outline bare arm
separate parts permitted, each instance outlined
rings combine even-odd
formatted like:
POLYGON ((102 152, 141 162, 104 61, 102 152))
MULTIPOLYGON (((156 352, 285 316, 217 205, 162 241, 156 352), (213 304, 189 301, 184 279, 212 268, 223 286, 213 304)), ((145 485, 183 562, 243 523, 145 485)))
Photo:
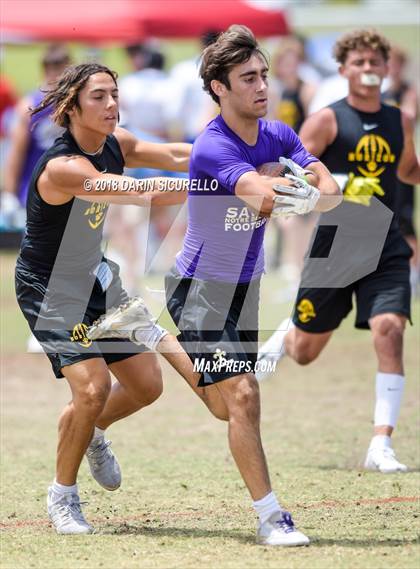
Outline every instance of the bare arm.
POLYGON ((414 140, 414 129, 413 120, 409 118, 406 114, 402 113, 402 123, 404 138, 404 143, 397 170, 397 175, 400 180, 408 184, 420 184, 420 165, 415 151, 414 140))
POLYGON ((102 202, 124 204, 131 204, 140 206, 155 205, 173 205, 182 203, 186 200, 187 192, 185 186, 179 191, 169 189, 175 180, 168 178, 153 178, 138 180, 130 177, 113 174, 101 174, 86 158, 79 156, 65 156, 50 160, 38 181, 38 190, 43 199, 51 205, 60 205, 69 201, 74 197, 92 202, 102 202))
POLYGON ((29 129, 30 119, 28 103, 28 99, 22 99, 16 108, 16 121, 12 130, 10 146, 5 166, 4 177, 4 190, 17 196, 19 181, 21 176, 29 141, 29 129))
POLYGON ((143 167, 161 169, 170 171, 187 172, 189 167, 189 161, 192 145, 187 143, 156 143, 139 140, 125 129, 117 128, 115 134, 120 144, 127 167, 143 167))
POLYGON ((319 158, 330 144, 333 142, 337 135, 337 126, 334 113, 330 108, 325 108, 310 116, 305 120, 299 132, 299 136, 304 146, 310 153, 319 158))

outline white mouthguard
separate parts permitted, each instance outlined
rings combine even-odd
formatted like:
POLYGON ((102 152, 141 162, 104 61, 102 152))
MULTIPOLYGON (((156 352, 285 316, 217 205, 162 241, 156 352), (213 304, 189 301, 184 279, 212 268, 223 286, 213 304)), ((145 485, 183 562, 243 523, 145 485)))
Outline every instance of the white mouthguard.
POLYGON ((363 73, 361 76, 361 84, 365 86, 379 86, 381 83, 381 79, 377 74, 371 73, 363 73))

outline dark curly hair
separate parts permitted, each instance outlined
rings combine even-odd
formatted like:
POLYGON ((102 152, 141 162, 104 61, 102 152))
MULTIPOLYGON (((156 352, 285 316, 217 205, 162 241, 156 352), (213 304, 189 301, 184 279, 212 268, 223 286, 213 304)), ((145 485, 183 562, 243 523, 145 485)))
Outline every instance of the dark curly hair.
POLYGON ((388 61, 391 47, 387 39, 374 29, 360 29, 348 33, 341 37, 336 43, 333 50, 333 54, 337 62, 341 64, 344 64, 350 51, 356 50, 360 50, 369 48, 375 51, 380 51, 383 56, 385 61, 388 61))
POLYGON ((79 94, 91 75, 98 73, 106 73, 111 76, 116 85, 117 73, 103 65, 95 63, 83 63, 85 64, 74 65, 67 68, 60 77, 55 88, 47 92, 45 96, 39 105, 31 109, 31 115, 34 115, 51 105, 53 109, 52 116, 53 121, 58 125, 64 127, 68 127, 70 123, 68 112, 75 107, 80 109, 78 97, 79 94))
POLYGON ((213 91, 211 87, 211 81, 217 80, 224 84, 230 90, 230 84, 228 78, 229 72, 236 66, 246 62, 255 54, 260 55, 268 67, 268 59, 259 46, 255 37, 250 29, 245 26, 239 25, 232 25, 224 32, 220 34, 215 42, 210 44, 203 52, 200 70, 200 76, 203 80, 204 84, 203 89, 209 93, 215 102, 219 104, 219 98, 213 91))

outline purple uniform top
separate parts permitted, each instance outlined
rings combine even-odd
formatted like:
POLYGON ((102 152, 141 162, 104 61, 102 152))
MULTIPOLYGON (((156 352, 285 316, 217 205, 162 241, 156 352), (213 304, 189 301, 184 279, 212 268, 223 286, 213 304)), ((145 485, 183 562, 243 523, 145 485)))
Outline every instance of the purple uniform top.
MULTIPOLYGON (((54 142, 65 130, 57 125, 51 120, 52 107, 49 106, 30 118, 29 129, 29 140, 23 165, 18 188, 18 197, 22 206, 26 205, 30 179, 36 164, 41 156, 52 146, 54 142)), ((45 91, 37 90, 28 95, 29 106, 33 108, 39 105, 45 95, 45 91)))
POLYGON ((220 114, 206 128, 194 143, 190 164, 190 186, 188 198, 188 225, 183 247, 176 259, 177 270, 182 276, 233 283, 245 283, 261 275, 264 271, 263 240, 267 218, 260 217, 235 196, 235 186, 239 178, 248 171, 254 171, 262 164, 268 162, 277 162, 280 156, 290 158, 302 167, 318 160, 314 156, 307 152, 295 132, 288 126, 278 121, 267 121, 259 118, 259 132, 256 144, 252 147, 246 143, 228 127, 220 114))

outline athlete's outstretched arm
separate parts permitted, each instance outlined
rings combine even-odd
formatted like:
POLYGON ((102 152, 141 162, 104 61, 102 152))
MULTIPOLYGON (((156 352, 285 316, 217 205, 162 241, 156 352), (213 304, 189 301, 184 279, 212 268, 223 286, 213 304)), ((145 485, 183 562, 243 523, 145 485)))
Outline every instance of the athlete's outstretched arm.
POLYGON ((189 167, 189 161, 192 145, 187 143, 155 143, 140 140, 126 130, 121 128, 117 128, 115 134, 123 153, 126 166, 132 168, 144 167, 181 172, 187 172, 189 167))
POLYGON ((397 174, 399 179, 408 184, 420 184, 420 165, 415 151, 414 140, 414 127, 413 120, 409 118, 406 114, 402 113, 402 122, 404 137, 404 144, 403 149, 398 166, 397 174))
POLYGON ((172 189, 174 180, 170 178, 157 177, 140 180, 126 176, 101 173, 86 158, 79 156, 62 156, 49 161, 45 169, 38 179, 38 190, 42 198, 51 205, 59 205, 67 202, 73 197, 77 197, 86 201, 136 205, 140 206, 157 205, 173 205, 183 203, 188 195, 185 185, 182 189, 172 189))

